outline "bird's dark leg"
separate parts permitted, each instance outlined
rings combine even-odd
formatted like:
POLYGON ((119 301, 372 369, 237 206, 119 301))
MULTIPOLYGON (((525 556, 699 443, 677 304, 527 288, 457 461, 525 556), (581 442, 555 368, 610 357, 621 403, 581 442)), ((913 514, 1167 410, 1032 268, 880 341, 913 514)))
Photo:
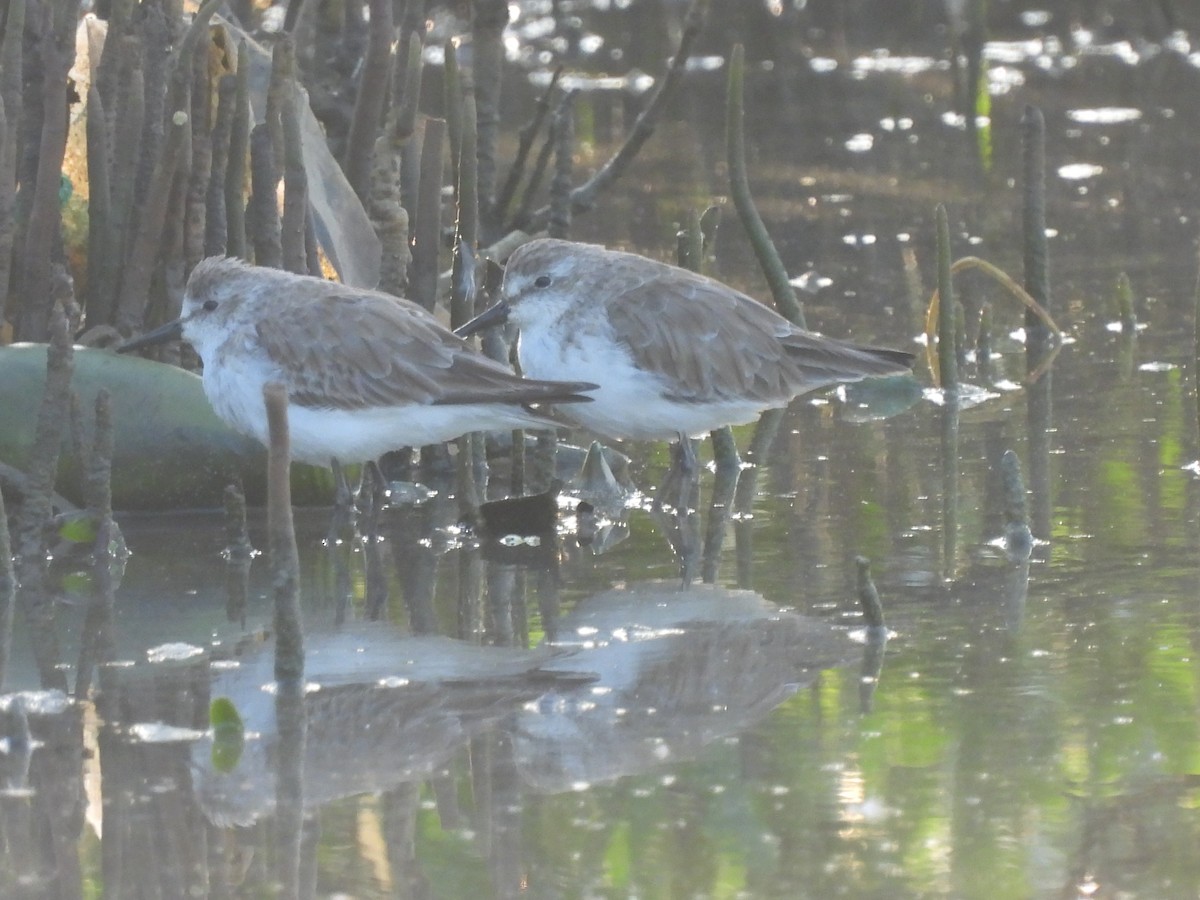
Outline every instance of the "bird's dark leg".
POLYGON ((678 465, 681 474, 685 476, 693 476, 698 474, 699 469, 695 443, 688 435, 680 433, 676 446, 678 450, 678 465))
POLYGON ((655 510, 660 510, 664 504, 672 506, 682 515, 686 514, 691 496, 693 483, 698 484, 699 467, 697 462, 695 446, 691 439, 681 433, 678 440, 670 446, 671 464, 665 477, 656 494, 654 505, 655 510))
POLYGON ((382 508, 386 503, 388 496, 388 482, 378 462, 373 460, 365 463, 363 467, 359 492, 366 490, 370 491, 372 495, 372 503, 375 508, 382 508))
POLYGON ((330 462, 334 480, 334 505, 336 509, 349 509, 353 507, 356 493, 350 488, 342 464, 335 458, 331 458, 330 462))
POLYGON ((695 576, 696 565, 700 557, 699 508, 700 469, 696 451, 696 444, 688 435, 681 433, 677 444, 678 452, 676 464, 679 474, 678 499, 676 505, 676 517, 678 522, 680 539, 679 553, 682 565, 681 571, 684 588, 688 586, 695 576))
POLYGON ((386 501, 385 483, 376 461, 369 461, 363 464, 358 494, 362 520, 361 534, 363 555, 365 562, 365 609, 368 620, 379 620, 387 608, 388 592, 387 580, 384 576, 384 564, 381 545, 378 539, 380 530, 380 513, 386 501))
POLYGON ((662 511, 664 506, 677 506, 678 490, 681 475, 678 457, 678 449, 676 445, 671 445, 670 450, 671 464, 656 491, 652 510, 657 513, 662 511))
POLYGON ((693 581, 698 570, 701 546, 698 509, 699 505, 699 469, 694 442, 685 435, 680 435, 679 441, 671 446, 671 465, 656 495, 653 508, 668 541, 680 560, 682 584, 685 588, 693 581), (665 512, 664 505, 674 506, 674 515, 665 512))
POLYGON ((354 496, 347 482, 343 468, 337 459, 330 459, 334 478, 334 503, 329 526, 326 536, 326 543, 333 569, 336 597, 334 618, 335 624, 341 624, 346 620, 352 594, 350 572, 343 549, 355 538, 357 524, 357 513, 354 496))
POLYGON ((700 467, 698 462, 696 441, 681 433, 677 444, 678 454, 676 465, 679 472, 680 480, 678 509, 681 515, 686 515, 689 509, 697 509, 699 505, 699 491, 700 467))

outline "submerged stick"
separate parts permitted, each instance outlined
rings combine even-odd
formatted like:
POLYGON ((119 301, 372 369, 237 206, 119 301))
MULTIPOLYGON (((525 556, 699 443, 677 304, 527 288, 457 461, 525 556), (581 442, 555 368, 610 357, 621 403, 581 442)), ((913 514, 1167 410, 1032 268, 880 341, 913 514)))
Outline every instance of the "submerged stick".
POLYGON ((738 517, 735 523, 735 536, 737 567, 737 587, 745 589, 751 589, 754 562, 753 549, 754 527, 753 514, 761 465, 765 460, 773 444, 786 411, 784 408, 767 409, 760 417, 744 456, 747 466, 738 479, 734 501, 734 510, 738 517))
POLYGON ((1118 275, 1116 287, 1116 295, 1119 319, 1123 333, 1130 335, 1136 334, 1137 326, 1137 320, 1134 305, 1134 296, 1131 282, 1127 273, 1122 272, 1118 275))
POLYGON ((299 566, 291 504, 290 475, 290 438, 287 412, 288 400, 285 387, 275 381, 264 386, 263 395, 267 413, 269 438, 267 483, 268 493, 267 509, 275 636, 276 640, 274 675, 278 682, 293 682, 303 678, 304 651, 299 600, 299 566))
POLYGON ((701 578, 704 583, 716 582, 728 524, 732 517, 737 486, 740 476, 740 462, 731 429, 727 426, 711 433, 716 471, 712 491, 707 527, 701 554, 701 578))
POLYGON ((863 556, 855 557, 857 594, 864 619, 869 627, 885 627, 885 619, 882 605, 875 585, 871 576, 869 560, 863 556))
POLYGON ((937 344, 939 380, 944 393, 957 392, 959 388, 956 343, 955 302, 952 291, 951 256, 948 220, 945 207, 939 203, 935 211, 937 243, 939 311, 938 318, 938 339, 937 344))
POLYGON ((89 516, 95 524, 96 532, 92 553, 92 595, 89 600, 83 640, 76 672, 75 697, 87 697, 90 693, 94 665, 111 662, 115 655, 115 643, 112 632, 112 612, 115 596, 113 572, 113 550, 119 536, 113 517, 111 498, 111 477, 114 436, 112 417, 111 396, 107 389, 100 388, 95 399, 93 437, 87 453, 80 457, 81 464, 86 459, 86 477, 85 492, 89 516))
POLYGON ((992 308, 990 303, 984 302, 980 310, 975 352, 977 369, 980 380, 984 385, 991 385, 993 381, 993 373, 991 359, 993 351, 992 342, 992 308))
POLYGON ((99 388, 95 399, 93 436, 86 459, 86 500, 89 514, 99 523, 94 552, 97 557, 108 557, 113 521, 111 479, 114 444, 114 433, 111 395, 107 388, 99 388))
POLYGON ((874 694, 879 682, 888 635, 882 607, 876 587, 871 577, 869 559, 858 555, 855 559, 857 593, 866 623, 866 638, 860 672, 860 710, 864 715, 872 711, 874 694))
POLYGON ((943 404, 940 410, 940 464, 942 483, 942 573, 945 580, 952 580, 957 570, 957 535, 959 487, 959 443, 960 397, 958 390, 949 390, 943 392, 943 404))
POLYGON ((1018 559, 1028 559, 1033 545, 1033 536, 1030 528, 1026 500, 1026 495, 1019 458, 1015 452, 1009 449, 1002 455, 999 466, 1003 489, 1004 507, 1004 536, 1005 548, 1012 557, 1018 559))
MULTIPOLYGON (((1052 524, 1052 487, 1050 465, 1050 434, 1053 424, 1051 381, 1048 365, 1053 356, 1049 346, 1049 335, 1032 314, 1026 311, 1026 357, 1027 381, 1038 375, 1039 379, 1027 391, 1028 459, 1033 512, 1032 523, 1034 535, 1049 540, 1052 524)), ((1051 311, 1048 269, 1048 241, 1046 235, 1046 219, 1044 121, 1040 110, 1031 106, 1026 108, 1022 120, 1024 189, 1023 224, 1024 258, 1024 285, 1029 294, 1047 311, 1051 311)))
POLYGON ((47 351, 47 374, 36 427, 28 481, 30 488, 16 517, 16 576, 21 588, 19 598, 29 631, 42 686, 66 691, 67 685, 56 628, 55 606, 45 587, 47 564, 44 526, 51 520, 53 489, 60 449, 68 424, 70 405, 70 385, 73 372, 73 351, 67 320, 61 308, 56 305, 51 312, 50 342, 47 351))
MULTIPOLYGON (((1048 267, 1048 242, 1046 227, 1044 120, 1041 112, 1037 107, 1027 106, 1022 117, 1024 170, 1022 222, 1023 220, 1023 237, 1024 287, 1039 307, 1049 313, 1051 306, 1048 267)), ((1044 324, 1031 308, 1026 313, 1027 347, 1042 353, 1047 337, 1042 328, 1044 324)))
MULTIPOLYGON (((301 672, 296 677, 279 680, 275 696, 275 718, 277 729, 277 752, 275 760, 274 818, 271 836, 272 874, 281 896, 304 897, 306 882, 302 876, 306 872, 304 846, 305 802, 305 767, 307 740, 307 710, 305 702, 306 689, 301 672)), ((276 649, 277 680, 279 646, 277 642, 276 649)))
POLYGON ((806 328, 803 307, 790 283, 786 269, 755 206, 749 186, 744 145, 744 107, 743 103, 744 49, 740 43, 734 45, 730 60, 727 99, 726 139, 731 196, 768 283, 779 312, 799 327, 806 328))
POLYGON ((956 571, 957 545, 957 524, 959 452, 958 447, 959 417, 960 403, 957 354, 955 347, 955 303, 952 291, 951 256, 948 219, 945 207, 939 203, 935 211, 937 242, 939 309, 937 355, 939 376, 943 394, 943 404, 941 410, 941 462, 942 484, 943 576, 949 580, 956 571))
POLYGON ((245 497, 239 484, 226 485, 223 498, 226 544, 225 549, 226 563, 226 616, 228 621, 244 623, 248 596, 248 577, 254 553, 247 526, 245 497))

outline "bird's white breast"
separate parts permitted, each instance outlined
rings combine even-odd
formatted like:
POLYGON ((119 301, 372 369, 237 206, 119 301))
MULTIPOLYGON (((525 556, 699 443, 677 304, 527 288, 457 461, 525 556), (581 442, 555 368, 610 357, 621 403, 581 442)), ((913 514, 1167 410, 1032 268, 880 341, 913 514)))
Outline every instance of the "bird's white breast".
POLYGON ((256 339, 244 333, 235 332, 212 350, 197 347, 204 361, 203 384, 205 392, 216 414, 234 429, 256 438, 265 445, 268 441, 267 426, 263 388, 269 381, 286 381, 258 345, 256 339))
POLYGON ((600 385, 599 389, 589 392, 592 402, 558 406, 558 413, 599 434, 612 438, 638 440, 670 440, 682 433, 696 437, 724 424, 739 424, 754 420, 762 409, 761 404, 745 401, 726 401, 715 403, 685 402, 671 399, 671 382, 660 374, 637 367, 627 348, 608 329, 590 328, 568 333, 563 330, 535 325, 522 327, 518 350, 522 371, 527 377, 587 381, 600 385))

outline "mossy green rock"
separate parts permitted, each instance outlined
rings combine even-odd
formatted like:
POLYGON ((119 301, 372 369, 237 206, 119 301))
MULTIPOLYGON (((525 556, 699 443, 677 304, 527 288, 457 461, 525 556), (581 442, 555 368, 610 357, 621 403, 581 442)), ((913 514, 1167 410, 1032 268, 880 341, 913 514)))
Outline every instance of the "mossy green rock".
MULTIPOLYGON (((265 497, 266 452, 258 442, 229 428, 212 412, 198 376, 176 367, 108 351, 76 347, 72 389, 78 395, 90 439, 97 391, 106 387, 112 397, 115 446, 112 473, 113 508, 120 510, 159 510, 221 506, 225 486, 240 478, 249 503, 262 503, 265 497)), ((45 344, 19 344, 0 348, 0 462, 28 472, 45 379, 47 352, 45 344)), ((293 465, 293 502, 300 506, 329 503, 332 481, 330 472, 309 466, 293 465)), ((82 470, 68 439, 62 447, 56 490, 70 501, 82 504, 82 470)))

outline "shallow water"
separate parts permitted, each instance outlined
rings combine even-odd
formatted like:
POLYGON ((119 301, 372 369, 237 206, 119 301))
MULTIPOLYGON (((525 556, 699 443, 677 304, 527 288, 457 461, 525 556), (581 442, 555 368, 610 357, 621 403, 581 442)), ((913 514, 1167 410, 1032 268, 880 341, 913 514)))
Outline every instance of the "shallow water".
MULTIPOLYGON (((271 679, 269 651, 241 635, 271 626, 270 576, 261 557, 251 566, 245 609, 231 609, 220 514, 121 518, 130 551, 108 630, 118 657, 139 663, 102 671, 99 717, 24 706, 36 744, 10 743, 4 756, 5 890, 70 897, 81 883, 240 897, 284 882, 283 895, 620 897, 1196 897, 1200 892, 1197 546, 1192 330, 1196 219, 1197 60, 1183 35, 1161 42, 1151 14, 1124 13, 1072 32, 1054 3, 1048 25, 1003 11, 990 59, 992 168, 984 174, 957 119, 939 31, 914 13, 885 52, 867 25, 825 31, 824 9, 778 39, 792 61, 752 75, 747 126, 753 188, 789 271, 823 287, 805 298, 809 327, 861 340, 911 347, 924 315, 907 293, 902 254, 914 250, 926 287, 933 281, 933 205, 947 205, 955 256, 979 255, 1020 278, 1020 116, 1028 103, 1045 113, 1053 315, 1070 339, 1050 368, 1049 484, 1028 498, 1040 540, 1027 563, 1005 556, 996 468, 1003 450, 1017 451, 1029 482, 1033 453, 1016 303, 974 275, 957 281, 968 308, 992 304, 996 396, 961 414, 955 529, 945 530, 941 408, 925 398, 876 420, 832 394, 798 399, 787 412, 766 461, 740 475, 754 495, 723 528, 724 546, 693 565, 718 585, 677 591, 682 561, 670 539, 677 521, 630 508, 626 536, 508 548, 457 530, 457 504, 443 496, 383 513, 377 542, 328 542, 328 511, 298 515, 310 682, 302 713, 260 690, 271 679), (890 630, 877 677, 855 596, 855 557, 869 557, 890 630), (212 697, 230 696, 246 723, 245 743, 205 732, 212 697), (1118 273, 1134 286, 1138 333, 1113 330, 1118 273), (206 655, 145 662, 147 647, 215 642, 206 655), (90 750, 84 775, 77 766, 84 734, 90 750)), ((671 258, 677 221, 724 196, 721 70, 697 73, 625 182, 576 225, 575 236, 671 258)), ((761 297, 767 292, 730 208, 724 212, 715 273, 761 297)), ((79 658, 87 587, 61 606, 62 659, 79 658)), ((667 467, 665 447, 633 447, 632 477, 649 495, 667 467)), ((7 684, 37 685, 26 633, 18 625, 7 684)), ((613 146, 581 129, 580 168, 604 158, 613 146)), ((696 527, 705 536, 719 484, 706 471, 696 527)), ((586 95, 580 121, 603 122, 609 98, 586 95)), ((252 543, 266 547, 261 514, 252 514, 252 543)), ((8 732, 22 719, 10 698, 2 716, 8 732)), ((755 429, 736 430, 744 451, 755 429)))

